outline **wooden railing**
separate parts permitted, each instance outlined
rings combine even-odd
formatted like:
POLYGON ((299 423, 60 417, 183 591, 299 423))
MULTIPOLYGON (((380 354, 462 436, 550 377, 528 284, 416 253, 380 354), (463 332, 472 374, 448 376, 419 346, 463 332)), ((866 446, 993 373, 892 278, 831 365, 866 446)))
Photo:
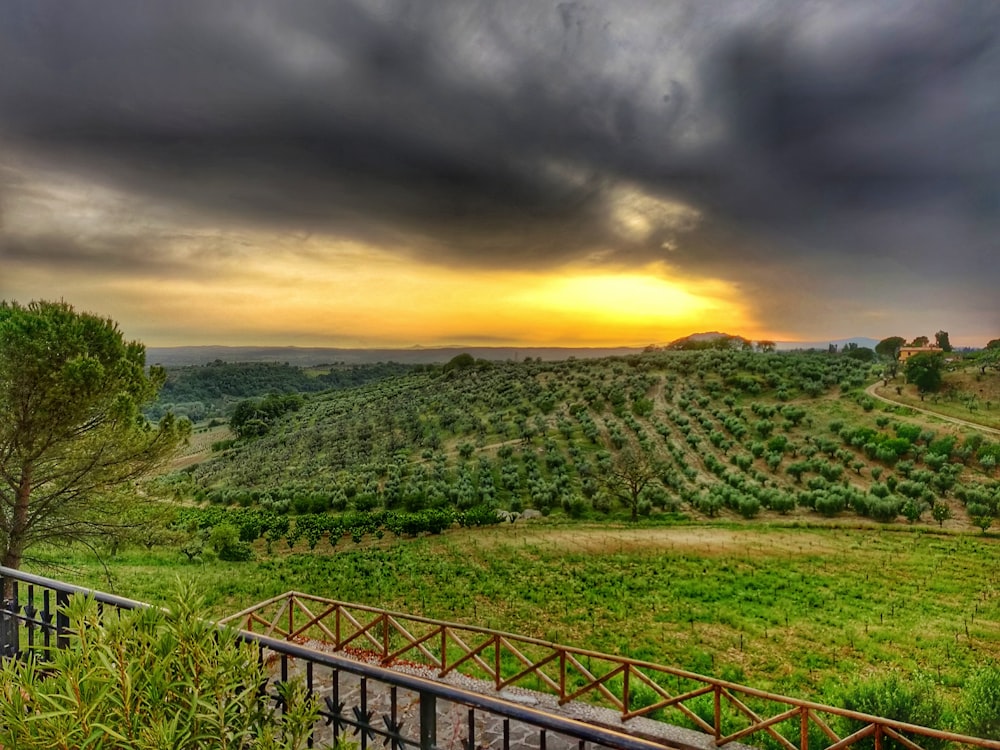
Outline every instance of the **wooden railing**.
POLYGON ((440 678, 455 672, 484 680, 498 692, 515 685, 555 695, 560 705, 579 699, 614 709, 623 722, 642 716, 689 725, 712 736, 717 746, 754 737, 783 750, 807 750, 811 747, 839 750, 861 743, 879 750, 887 746, 917 750, 951 744, 1000 750, 1000 741, 971 737, 789 697, 663 665, 601 653, 484 628, 435 620, 290 591, 226 618, 221 622, 263 635, 351 655, 387 667, 415 663, 434 670, 440 678))

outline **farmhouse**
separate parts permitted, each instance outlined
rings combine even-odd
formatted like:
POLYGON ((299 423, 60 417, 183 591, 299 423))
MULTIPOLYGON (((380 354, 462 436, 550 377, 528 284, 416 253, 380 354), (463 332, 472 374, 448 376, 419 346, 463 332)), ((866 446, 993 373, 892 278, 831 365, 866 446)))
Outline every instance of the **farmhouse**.
POLYGON ((904 362, 909 358, 915 355, 925 353, 942 353, 943 349, 940 347, 931 345, 933 346, 913 347, 902 347, 899 351, 899 362, 904 362))

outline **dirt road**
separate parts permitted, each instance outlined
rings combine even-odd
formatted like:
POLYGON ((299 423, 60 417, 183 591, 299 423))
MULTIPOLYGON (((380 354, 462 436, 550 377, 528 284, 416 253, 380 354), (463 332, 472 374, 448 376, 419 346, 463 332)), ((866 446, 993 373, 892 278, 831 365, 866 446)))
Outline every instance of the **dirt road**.
POLYGON ((937 412, 907 404, 903 404, 880 395, 875 392, 878 383, 874 383, 866 389, 866 394, 877 400, 896 406, 903 406, 917 412, 932 416, 942 420, 980 431, 992 435, 1000 436, 1000 430, 971 422, 959 418, 943 415, 937 412))

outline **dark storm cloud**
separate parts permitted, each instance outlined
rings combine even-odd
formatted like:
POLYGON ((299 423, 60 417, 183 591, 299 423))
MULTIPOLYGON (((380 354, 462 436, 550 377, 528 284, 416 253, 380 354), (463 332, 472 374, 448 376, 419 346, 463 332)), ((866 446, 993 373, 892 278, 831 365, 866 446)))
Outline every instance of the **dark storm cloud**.
MULTIPOLYGON (((12 147, 99 181, 226 221, 331 233, 398 248, 441 263, 487 267, 549 267, 598 252, 606 263, 629 264, 664 258, 682 273, 713 272, 758 291, 797 263, 825 277, 814 284, 843 285, 871 267, 900 268, 903 275, 934 274, 944 287, 994 288, 1000 277, 994 260, 1000 207, 1000 6, 989 2, 655 2, 387 2, 79 3, 0 1, 0 133, 12 147), (702 214, 698 226, 644 205, 640 233, 622 229, 621 203, 630 192, 690 206, 702 214)), ((774 318, 787 316, 786 301, 772 287, 774 318)))

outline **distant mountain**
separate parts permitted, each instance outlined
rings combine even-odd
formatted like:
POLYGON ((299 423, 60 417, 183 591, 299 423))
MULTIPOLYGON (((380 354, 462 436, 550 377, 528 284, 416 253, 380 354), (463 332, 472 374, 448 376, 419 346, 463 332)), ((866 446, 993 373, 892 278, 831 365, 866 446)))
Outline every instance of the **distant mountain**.
POLYGON ((501 361, 520 361, 528 357, 551 361, 573 358, 592 359, 610 356, 622 356, 639 353, 641 349, 624 347, 610 348, 460 347, 394 349, 367 349, 284 347, 183 346, 179 347, 147 347, 147 363, 171 367, 204 364, 218 360, 226 362, 281 362, 301 366, 341 363, 350 364, 367 364, 379 362, 394 362, 406 364, 421 364, 444 363, 461 353, 468 353, 478 359, 501 361))

